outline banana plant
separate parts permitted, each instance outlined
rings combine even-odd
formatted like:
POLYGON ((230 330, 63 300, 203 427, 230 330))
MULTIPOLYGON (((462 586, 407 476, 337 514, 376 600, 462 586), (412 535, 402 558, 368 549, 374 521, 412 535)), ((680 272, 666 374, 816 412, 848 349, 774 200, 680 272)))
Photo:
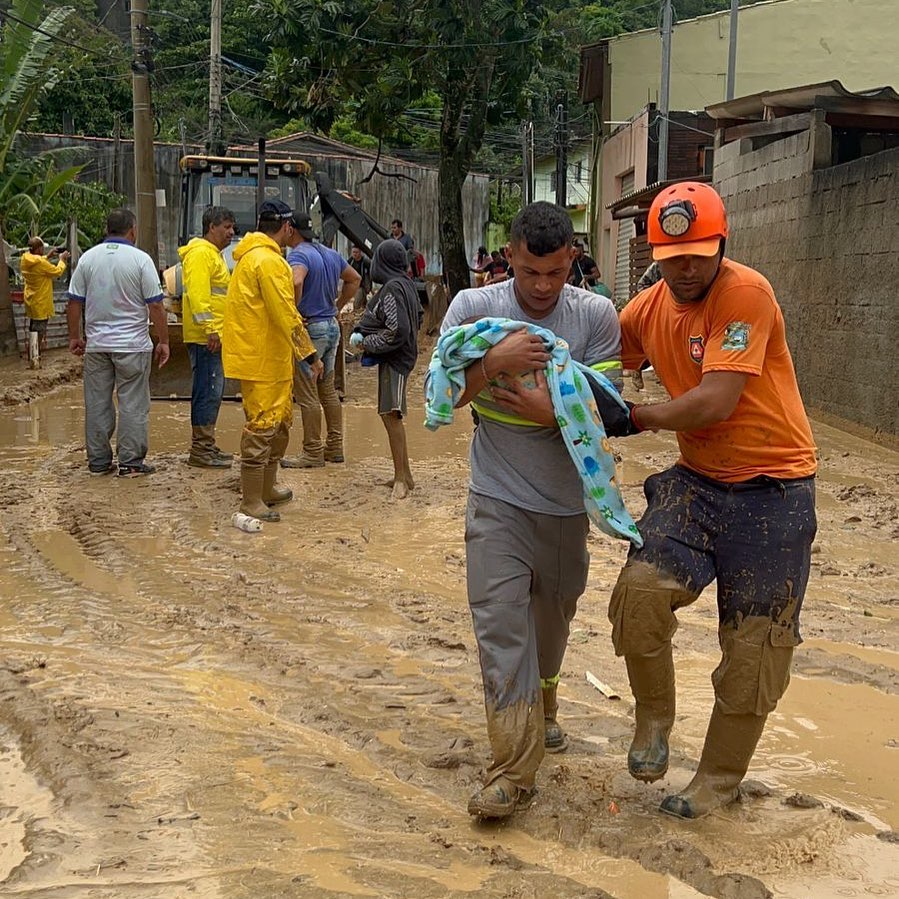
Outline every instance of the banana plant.
MULTIPOLYGON (((32 212, 40 212, 40 199, 48 185, 40 182, 35 176, 34 159, 19 158, 16 148, 16 138, 27 122, 41 93, 52 86, 58 74, 51 63, 54 43, 73 11, 67 7, 52 7, 45 13, 43 0, 14 0, 3 17, 4 24, 0 38, 0 354, 16 353, 17 343, 9 286, 9 274, 3 236, 3 225, 10 211, 32 208, 32 212)), ((59 182, 58 191, 76 176, 60 170, 54 177, 59 182)))

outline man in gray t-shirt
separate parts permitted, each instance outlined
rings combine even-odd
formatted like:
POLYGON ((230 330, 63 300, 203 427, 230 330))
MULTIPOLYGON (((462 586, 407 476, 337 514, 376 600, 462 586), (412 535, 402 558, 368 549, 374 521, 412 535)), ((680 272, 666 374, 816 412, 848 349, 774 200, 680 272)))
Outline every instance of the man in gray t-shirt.
MULTIPOLYGON (((468 594, 482 670, 489 736, 494 756, 483 788, 469 800, 469 813, 483 817, 504 817, 527 804, 533 793, 536 773, 545 751, 563 751, 568 741, 556 719, 559 674, 576 605, 585 588, 589 563, 586 541, 589 526, 583 503, 581 482, 558 429, 543 370, 549 357, 540 338, 523 331, 510 335, 486 353, 481 364, 466 369, 466 389, 456 406, 471 402, 479 421, 471 446, 471 479, 466 524, 468 594)), ((572 223, 562 208, 542 201, 524 208, 512 224, 511 253, 515 278, 485 288, 461 291, 452 301, 441 328, 443 332, 473 317, 502 317, 536 324, 567 340, 573 358, 602 372, 614 382, 621 382, 620 329, 610 300, 567 284, 572 255, 572 223)))

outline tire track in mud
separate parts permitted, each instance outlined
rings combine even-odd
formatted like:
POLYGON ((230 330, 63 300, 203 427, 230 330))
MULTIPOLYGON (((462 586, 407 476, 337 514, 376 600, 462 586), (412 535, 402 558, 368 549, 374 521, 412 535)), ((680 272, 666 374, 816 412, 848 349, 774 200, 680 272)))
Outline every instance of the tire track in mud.
MULTIPOLYGON (((209 555, 224 550, 218 542, 196 535, 188 524, 172 527, 169 536, 154 537, 158 564, 135 567, 128 559, 128 547, 114 536, 159 520, 156 516, 173 497, 166 489, 152 492, 149 509, 132 504, 119 509, 97 505, 89 510, 57 506, 58 528, 71 535, 85 556, 117 578, 133 580, 138 608, 121 606, 120 597, 106 598, 109 613, 125 620, 125 631, 134 617, 159 625, 222 638, 230 652, 267 673, 278 667, 271 700, 249 695, 246 701, 266 709, 267 721, 300 741, 307 759, 312 755, 328 776, 319 776, 316 786, 329 805, 345 807, 336 817, 349 829, 373 805, 390 820, 409 822, 408 807, 416 807, 415 828, 433 834, 443 831, 454 809, 444 796, 463 797, 477 785, 484 759, 472 749, 466 723, 480 718, 480 695, 470 652, 463 641, 434 634, 432 611, 441 598, 409 593, 389 598, 398 621, 381 630, 385 641, 379 652, 382 668, 365 667, 349 672, 339 661, 341 644, 352 648, 372 633, 371 621, 353 617, 351 607, 334 616, 334 597, 315 599, 315 590, 297 597, 282 581, 291 571, 273 564, 265 574, 241 572, 229 581, 227 602, 210 599, 208 588, 185 576, 197 570, 208 571, 209 555), (306 697, 328 695, 327 703, 317 706, 292 689, 290 698, 278 697, 277 677, 301 666, 306 697), (298 604, 304 609, 297 617, 302 639, 285 637, 282 618, 298 604), (465 653, 467 698, 458 695, 456 654, 465 653), (175 575, 187 602, 176 606, 164 597, 175 575), (261 592, 285 605, 274 614, 255 603, 261 592), (414 673, 385 674, 383 668, 410 662, 410 654, 415 656, 414 673), (433 732, 435 718, 441 721, 438 743, 420 736, 433 732), (364 682, 365 692, 347 685, 347 673, 364 682), (384 706, 372 726, 372 695, 384 706)), ((649 870, 665 871, 665 863, 647 864, 641 856, 649 846, 626 846, 599 833, 579 834, 576 843, 555 838, 556 853, 564 855, 586 842, 616 856, 636 858, 649 870)), ((710 861, 698 852, 675 850, 686 862, 682 878, 712 895, 725 895, 734 876, 721 874, 709 880, 710 861)), ((539 851, 525 843, 518 850, 533 861, 501 853, 503 867, 542 869, 539 861, 561 815, 551 811, 544 828, 535 814, 528 821, 540 836, 539 851)), ((17 534, 17 549, 37 563, 43 552, 23 533, 17 534)), ((454 633, 468 628, 467 611, 440 615, 454 633)), ((266 737, 270 759, 285 752, 287 739, 266 737)), ((56 595, 69 591, 78 581, 57 572, 56 595)), ((558 867, 540 872, 568 884, 569 889, 579 889, 558 867)), ((462 861, 476 848, 488 848, 471 842, 462 845, 462 861)), ((597 789, 593 783, 586 811, 595 808, 597 789)), ((409 854, 409 865, 421 857, 417 843, 409 854)), ((760 884, 755 892, 741 892, 747 896, 768 894, 760 884)), ((442 838, 445 853, 455 844, 442 838)), ((385 858, 397 854, 385 845, 385 858)), ((389 588, 389 575, 379 586, 389 588)))
MULTIPOLYGON (((148 693, 115 666, 127 660, 149 672, 157 664, 150 686, 168 718, 109 731, 127 737, 132 754, 105 772, 128 801, 140 793, 138 817, 198 807, 200 815, 172 835, 193 837, 232 896, 303 895, 285 887, 290 862, 279 864, 272 847, 295 843, 322 867, 294 882, 321 895, 342 895, 355 884, 388 895, 405 895, 400 885, 412 883, 421 895, 446 895, 447 887, 474 883, 482 895, 600 895, 597 876, 580 856, 606 855, 635 860, 648 871, 668 872, 710 896, 768 896, 760 881, 737 874, 717 874, 698 845, 646 815, 652 804, 644 789, 621 784, 620 763, 582 742, 566 764, 545 766, 542 778, 551 782, 533 809, 509 827, 473 829, 459 812, 486 759, 480 691, 467 607, 446 602, 449 595, 461 596, 461 570, 448 551, 442 589, 410 590, 404 576, 369 555, 365 536, 304 537, 289 523, 282 537, 255 543, 215 520, 236 498, 236 479, 169 480, 117 483, 80 477, 60 456, 41 467, 42 487, 27 491, 26 508, 3 517, 25 574, 49 589, 40 609, 63 627, 74 631, 71 615, 54 608, 76 600, 92 611, 90 622, 124 683, 115 706, 132 717, 148 693), (119 584, 109 593, 87 590, 68 566, 61 572, 36 534, 54 528, 74 539, 84 557, 119 584), (138 768, 163 770, 165 781, 153 790, 138 768), (618 817, 605 811, 611 796, 630 800, 618 817), (319 831, 321 845, 311 846, 302 824, 319 831), (159 752, 160 734, 173 749, 159 752), (108 496, 122 497, 114 509, 108 496)), ((317 491, 331 511, 349 507, 361 484, 338 477, 330 488, 295 479, 310 488, 300 501, 318 507, 317 491)), ((426 508, 410 505, 410 529, 428 522, 426 508)), ((75 704, 88 701, 95 680, 78 686, 75 704)), ((591 589, 607 587, 605 574, 591 576, 591 589)), ((98 731, 104 720, 82 727, 98 731)))

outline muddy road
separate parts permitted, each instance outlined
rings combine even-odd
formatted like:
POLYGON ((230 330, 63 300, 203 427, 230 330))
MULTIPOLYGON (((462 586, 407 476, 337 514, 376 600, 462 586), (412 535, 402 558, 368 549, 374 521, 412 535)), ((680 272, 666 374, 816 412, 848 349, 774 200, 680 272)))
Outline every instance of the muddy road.
MULTIPOLYGON (((298 499, 258 535, 239 532, 228 521, 238 502, 238 474, 193 470, 184 464, 190 414, 187 404, 153 403, 150 458, 160 466, 155 477, 129 481, 88 477, 83 458, 81 388, 76 384, 0 412, 0 894, 48 899, 277 899, 281 897, 614 897, 618 898, 899 896, 899 680, 899 455, 828 427, 815 426, 823 460, 818 495, 819 530, 793 682, 762 738, 745 801, 693 824, 656 813, 661 796, 689 781, 713 701, 709 675, 717 660, 716 617, 711 593, 684 614, 675 642, 680 698, 668 778, 650 787, 631 780, 624 767, 633 714, 623 663, 612 654, 605 606, 626 549, 602 536, 591 537, 592 568, 563 669, 559 711, 573 745, 543 764, 536 804, 503 825, 477 825, 464 811, 488 758, 477 659, 465 598, 463 524, 470 425, 467 416, 435 435, 423 430, 417 409, 408 425, 417 490, 397 504, 374 482, 388 474, 385 440, 372 405, 374 377, 356 369, 347 408, 347 465, 282 473, 298 499), (586 681, 587 670, 615 687, 623 698, 610 701, 586 681)), ((673 439, 643 434, 621 445, 627 501, 636 514, 642 507, 641 480, 676 457, 673 439)), ((238 447, 242 411, 232 402, 224 406, 218 436, 228 450, 238 447)), ((4 370, 0 387, 17 390, 4 370)))

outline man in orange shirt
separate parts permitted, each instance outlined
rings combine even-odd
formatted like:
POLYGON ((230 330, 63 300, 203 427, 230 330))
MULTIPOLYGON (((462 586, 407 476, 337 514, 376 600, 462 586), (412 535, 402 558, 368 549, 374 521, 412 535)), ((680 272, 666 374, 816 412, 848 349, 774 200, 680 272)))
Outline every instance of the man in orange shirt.
POLYGON ((757 272, 723 257, 728 224, 722 200, 710 185, 686 182, 664 189, 651 204, 647 234, 663 279, 638 295, 620 314, 623 367, 636 370, 649 361, 671 397, 671 401, 631 408, 633 430, 675 430, 682 455, 675 467, 647 478, 644 489, 649 504, 639 525, 645 544, 632 551, 613 591, 609 611, 616 654, 624 656, 636 705, 636 730, 628 755, 628 768, 634 778, 650 783, 664 776, 668 766, 668 739, 675 715, 675 690, 671 640, 677 626, 675 611, 695 601, 706 586, 717 580, 721 661, 712 676, 716 700, 697 772, 686 789, 663 800, 660 810, 682 818, 697 818, 735 799, 769 714, 787 688, 793 648, 800 643, 799 614, 809 574, 811 545, 815 534, 815 449, 785 337, 783 317, 769 282, 757 272))

